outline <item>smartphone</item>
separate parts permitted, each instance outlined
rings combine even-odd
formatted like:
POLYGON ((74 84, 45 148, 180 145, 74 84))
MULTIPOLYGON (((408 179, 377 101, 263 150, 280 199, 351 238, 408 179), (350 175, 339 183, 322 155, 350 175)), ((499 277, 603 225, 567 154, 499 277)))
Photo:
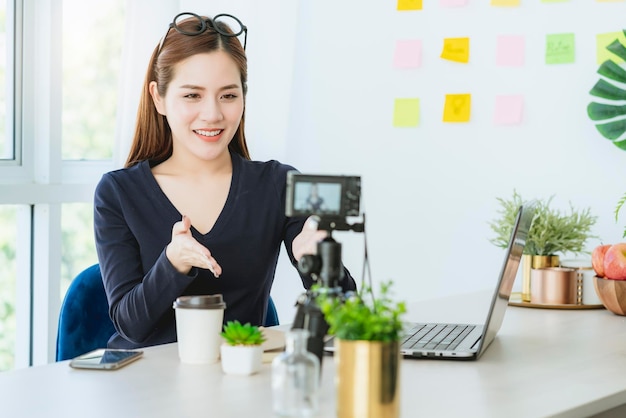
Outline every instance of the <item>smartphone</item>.
POLYGON ((71 368, 110 370, 116 370, 138 359, 143 355, 143 351, 139 350, 109 349, 98 349, 79 356, 71 360, 69 364, 71 368))

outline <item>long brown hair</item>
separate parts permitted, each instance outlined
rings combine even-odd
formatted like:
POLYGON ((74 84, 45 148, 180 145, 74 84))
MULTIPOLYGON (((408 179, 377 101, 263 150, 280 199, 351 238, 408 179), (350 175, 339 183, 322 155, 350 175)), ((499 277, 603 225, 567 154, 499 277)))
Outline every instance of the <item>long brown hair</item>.
MULTIPOLYGON (((244 104, 247 91, 247 58, 239 40, 234 36, 222 36, 210 26, 201 35, 191 36, 182 34, 174 29, 170 29, 160 49, 156 47, 151 57, 145 78, 138 109, 134 137, 125 166, 130 167, 146 159, 163 161, 171 156, 173 149, 171 130, 166 117, 158 113, 155 107, 149 91, 149 86, 152 81, 156 81, 159 95, 165 96, 169 84, 174 76, 174 67, 181 61, 193 55, 221 50, 229 54, 235 62, 239 69, 244 97, 244 104)), ((244 131, 245 119, 245 106, 238 129, 228 147, 231 151, 239 154, 246 159, 250 159, 244 131)), ((181 28, 189 27, 193 30, 198 21, 194 18, 189 18, 177 24, 181 28)), ((232 33, 231 29, 225 24, 218 22, 212 22, 220 26, 220 30, 232 33)))

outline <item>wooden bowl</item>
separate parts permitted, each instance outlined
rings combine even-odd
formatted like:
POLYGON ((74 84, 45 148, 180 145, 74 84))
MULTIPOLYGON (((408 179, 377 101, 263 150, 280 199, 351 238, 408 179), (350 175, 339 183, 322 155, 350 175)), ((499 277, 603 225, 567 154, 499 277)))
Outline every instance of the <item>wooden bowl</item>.
POLYGON ((615 314, 619 315, 626 316, 626 280, 615 280, 603 278, 595 276, 594 279, 594 287, 599 298, 605 307, 607 309, 615 314))

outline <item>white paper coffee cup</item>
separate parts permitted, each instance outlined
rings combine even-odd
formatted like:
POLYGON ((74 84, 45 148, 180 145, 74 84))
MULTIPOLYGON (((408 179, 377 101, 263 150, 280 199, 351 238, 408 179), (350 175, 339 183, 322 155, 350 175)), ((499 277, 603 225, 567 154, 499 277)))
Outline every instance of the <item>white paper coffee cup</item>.
POLYGON ((176 299, 173 306, 175 310, 177 336, 179 357, 182 363, 197 364, 205 364, 214 363, 219 360, 219 350, 222 340, 220 334, 222 330, 224 311, 226 307, 221 294, 213 295, 182 296, 176 299))

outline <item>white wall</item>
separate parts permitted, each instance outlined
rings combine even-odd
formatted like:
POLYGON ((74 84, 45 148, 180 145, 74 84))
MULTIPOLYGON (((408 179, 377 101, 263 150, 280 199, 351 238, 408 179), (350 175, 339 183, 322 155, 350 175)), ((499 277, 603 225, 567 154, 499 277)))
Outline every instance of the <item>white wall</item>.
MULTIPOLYGON (((624 26, 626 3, 567 2, 553 4, 525 1, 517 8, 493 8, 485 1, 470 0, 466 8, 442 9, 436 1, 427 1, 422 12, 396 12, 394 0, 365 3, 355 0, 319 0, 213 1, 208 9, 205 1, 180 1, 181 9, 212 15, 227 11, 240 17, 249 28, 248 39, 250 93, 247 110, 247 137, 255 159, 274 158, 294 165, 303 172, 362 175, 363 185, 363 208, 367 216, 368 244, 374 281, 394 278, 398 295, 409 301, 490 287, 500 270, 503 251, 488 242, 493 235, 487 223, 497 215, 496 197, 511 197, 514 188, 526 199, 555 196, 554 205, 567 210, 569 202, 579 208, 590 207, 599 218, 594 233, 601 237, 587 243, 589 251, 599 243, 620 241, 626 214, 618 225, 613 220, 613 208, 626 189, 626 153, 602 138, 586 115, 586 104, 593 99, 587 94, 598 78, 595 51, 595 34, 620 31, 624 26), (572 32, 576 34, 576 63, 547 66, 543 60, 546 34, 572 32), (511 34, 526 36, 526 63, 521 69, 495 66, 496 36, 511 34), (522 125, 497 127, 493 122, 494 101, 497 94, 523 94, 526 100, 522 125), (442 124, 443 96, 448 93, 472 93, 472 121, 461 124, 442 124), (405 71, 392 68, 395 41, 401 39, 421 39, 423 43, 422 67, 405 71), (399 97, 420 97, 422 109, 420 125, 415 128, 392 128, 393 100, 399 97), (471 37, 470 64, 462 65, 439 59, 443 37, 471 37)), ((273 293, 283 322, 291 319, 294 301, 301 288, 291 267, 282 262, 273 293)), ((364 239, 363 234, 337 233, 335 238, 344 244, 344 261, 360 280, 364 239)))

